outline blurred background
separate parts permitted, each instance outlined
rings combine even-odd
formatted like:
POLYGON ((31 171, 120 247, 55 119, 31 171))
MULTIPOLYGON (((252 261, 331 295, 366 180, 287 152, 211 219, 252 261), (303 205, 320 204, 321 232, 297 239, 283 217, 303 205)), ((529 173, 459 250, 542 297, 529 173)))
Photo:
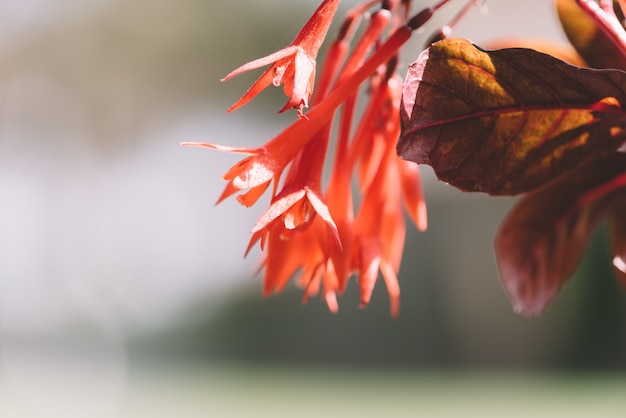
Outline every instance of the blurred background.
MULTIPOLYGON (((626 412, 626 298, 612 277, 604 229, 600 229, 579 272, 543 316, 532 320, 515 315, 499 284, 492 248, 493 234, 514 200, 464 194, 435 180, 427 166, 422 169, 429 211, 429 230, 421 235, 410 228, 401 272, 402 308, 400 319, 389 319, 387 291, 379 284, 369 308, 361 310, 355 283, 340 300, 340 313, 331 315, 320 298, 301 306, 301 291, 291 284, 283 294, 265 300, 261 296, 261 277, 254 275, 258 252, 243 260, 249 230, 263 208, 244 209, 232 200, 213 206, 224 185, 219 178, 239 157, 177 145, 182 141, 207 141, 229 145, 253 146, 267 141, 295 117, 273 113, 285 103, 281 88, 265 92, 251 104, 227 116, 225 111, 260 73, 246 74, 222 84, 218 80, 240 64, 288 45, 319 2, 278 0, 217 2, 193 0, 0 0, 0 417, 26 417, 383 416, 624 416, 626 412)), ((523 36, 565 42, 550 1, 510 2, 488 1, 489 14, 471 13, 454 33, 477 42, 523 36)), ((403 52, 404 66, 417 57, 426 38, 464 2, 456 0, 403 52)), ((339 15, 359 1, 343 0, 339 15)))

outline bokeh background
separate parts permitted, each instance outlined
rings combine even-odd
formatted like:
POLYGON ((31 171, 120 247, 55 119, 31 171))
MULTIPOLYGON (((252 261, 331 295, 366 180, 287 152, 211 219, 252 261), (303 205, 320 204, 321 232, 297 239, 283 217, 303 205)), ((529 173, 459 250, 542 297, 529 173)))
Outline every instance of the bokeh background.
MULTIPOLYGON (((0 417, 31 417, 382 416, 626 416, 626 298, 612 278, 604 230, 600 228, 577 275, 543 316, 532 320, 514 314, 499 284, 492 248, 493 235, 514 200, 464 194, 436 181, 427 166, 422 169, 429 210, 429 230, 421 235, 410 229, 401 273, 402 311, 399 320, 389 319, 386 290, 380 284, 368 309, 359 309, 355 283, 340 300, 340 313, 332 316, 319 298, 302 307, 300 290, 291 285, 282 295, 262 299, 260 277, 254 275, 258 253, 242 259, 249 231, 262 208, 243 209, 233 201, 213 206, 223 186, 219 177, 238 157, 177 145, 182 141, 208 141, 231 145, 259 145, 292 121, 293 114, 275 115, 284 102, 281 90, 267 91, 245 108, 227 116, 225 111, 258 75, 249 73, 222 84, 218 80, 238 65, 289 44, 318 1, 242 0, 223 2, 192 0, 0 0, 0 417)), ((479 43, 525 36, 565 42, 549 0, 516 1, 488 1, 489 14, 471 13, 454 33, 479 43)), ((417 57, 427 37, 464 2, 456 0, 403 51, 404 66, 417 57)), ((343 0, 341 14, 358 0, 343 0)))

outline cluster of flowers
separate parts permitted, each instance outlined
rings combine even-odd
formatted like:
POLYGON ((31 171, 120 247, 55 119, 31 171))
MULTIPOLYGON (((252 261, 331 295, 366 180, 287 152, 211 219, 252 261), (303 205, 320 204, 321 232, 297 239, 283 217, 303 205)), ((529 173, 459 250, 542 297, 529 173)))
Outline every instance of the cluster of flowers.
POLYGON ((258 148, 238 148, 206 143, 188 143, 184 144, 249 155, 222 176, 228 183, 217 203, 238 192, 237 201, 247 207, 256 203, 272 183, 270 204, 251 231, 252 236, 246 254, 258 242, 263 250, 264 295, 280 292, 293 276, 304 289, 304 300, 321 292, 330 310, 337 312, 337 294, 341 294, 352 276, 358 277, 362 305, 367 305, 380 272, 388 289, 391 314, 397 317, 399 310, 399 289, 397 277, 405 239, 405 219, 403 208, 420 231, 426 230, 426 208, 422 193, 418 165, 400 159, 396 153, 396 144, 400 134, 399 110, 403 80, 397 73, 398 52, 414 30, 420 28, 447 0, 442 1, 411 16, 409 0, 366 1, 348 12, 336 38, 329 48, 314 91, 317 55, 337 10, 339 0, 324 0, 289 46, 263 58, 247 63, 226 76, 225 80, 249 70, 271 65, 244 95, 228 111, 241 107, 269 85, 283 85, 288 100, 282 111, 295 108, 299 117, 282 132, 258 148), (335 148, 331 174, 327 184, 322 185, 322 175, 327 153, 332 144, 335 148), (362 99, 362 85, 368 90, 363 112, 356 112, 357 101, 362 99), (367 23, 357 39, 353 39, 362 21, 367 23), (339 124, 336 130, 330 129, 334 121, 339 124))

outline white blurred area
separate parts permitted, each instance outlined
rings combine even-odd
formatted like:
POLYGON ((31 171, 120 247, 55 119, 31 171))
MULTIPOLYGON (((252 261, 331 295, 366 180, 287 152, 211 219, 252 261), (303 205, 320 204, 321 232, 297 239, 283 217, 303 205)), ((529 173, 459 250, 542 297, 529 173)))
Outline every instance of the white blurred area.
POLYGON ((0 405, 11 408, 1 416, 83 417, 108 416, 123 397, 127 371, 125 336, 129 332, 167 326, 193 299, 211 299, 233 285, 226 281, 250 276, 253 258, 243 261, 244 244, 256 214, 231 205, 212 206, 224 184, 218 178, 237 157, 210 155, 204 150, 179 147, 184 140, 239 141, 250 144, 257 135, 270 136, 272 131, 261 123, 242 123, 238 116, 225 117, 226 103, 212 105, 203 77, 217 81, 226 68, 206 69, 212 62, 207 41, 187 46, 197 33, 183 34, 187 16, 194 16, 193 3, 136 1, 10 0, 0 2, 0 405), (185 65, 197 68, 177 73, 185 65))
MULTIPOLYGON (((290 3, 285 0, 228 2, 121 0, 1 0, 0 5, 0 412, 1 416, 82 417, 113 416, 124 398, 129 376, 125 340, 127 333, 164 327, 191 303, 202 298, 213 302, 243 280, 259 281, 252 276, 256 254, 243 261, 243 252, 258 210, 245 210, 232 201, 213 207, 224 183, 218 177, 239 158, 202 149, 180 148, 178 142, 200 140, 235 145, 259 144, 278 132, 283 122, 264 106, 226 116, 225 110, 247 87, 247 80, 225 87, 217 81, 230 69, 254 57, 231 49, 245 44, 251 30, 235 13, 221 10, 226 4, 255 10, 256 28, 263 27, 273 8, 290 3)), ((476 14, 459 29, 459 35, 488 39, 475 28, 494 28, 508 35, 541 34, 535 18, 551 8, 546 0, 517 2, 489 1, 493 16, 487 18, 476 14), (504 21, 497 16, 519 6, 504 21)), ((454 199, 459 195, 442 189, 430 179, 428 197, 454 199)), ((292 19, 281 34, 273 34, 287 42, 303 21, 292 19)), ((557 26, 545 26, 548 36, 560 33, 557 26)), ((343 1, 344 10, 357 1, 343 1)), ((272 52, 270 46, 256 54, 272 52)))
MULTIPOLYGON (((248 273, 251 264, 242 261, 243 243, 255 213, 232 206, 212 207, 223 185, 218 177, 237 157, 210 155, 204 150, 178 147, 181 141, 192 140, 253 142, 256 137, 274 132, 260 123, 243 123, 237 114, 226 118, 224 107, 209 102, 210 91, 202 99, 184 96, 187 81, 178 80, 174 65, 158 69, 158 64, 172 60, 172 50, 185 45, 158 45, 165 41, 176 42, 178 34, 162 35, 152 42, 145 38, 158 31, 157 23, 146 16, 132 25, 119 21, 137 15, 148 2, 28 0, 0 2, 0 56, 2 62, 0 96, 0 306, 3 331, 51 329, 73 319, 144 326, 161 323, 198 292, 216 291, 228 285, 220 278, 248 273), (120 25, 127 33, 113 32, 120 25)), ((170 4, 173 13, 186 6, 170 4)), ((198 48, 195 54, 210 54, 198 48)))

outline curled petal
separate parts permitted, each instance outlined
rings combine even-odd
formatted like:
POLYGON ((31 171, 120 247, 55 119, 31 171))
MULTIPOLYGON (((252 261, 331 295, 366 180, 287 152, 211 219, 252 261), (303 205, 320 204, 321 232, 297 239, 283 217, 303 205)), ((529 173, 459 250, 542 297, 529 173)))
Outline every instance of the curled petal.
POLYGON ((306 195, 306 189, 301 189, 281 197, 271 204, 270 207, 263 212, 254 226, 251 231, 253 234, 266 228, 279 217, 283 215, 306 195))
POLYGON ((238 162, 221 177, 229 182, 228 183, 216 204, 239 191, 249 189, 247 193, 241 194, 237 199, 239 203, 247 207, 251 206, 261 197, 268 187, 271 181, 280 177, 282 169, 273 156, 264 148, 231 147, 209 143, 185 142, 180 145, 187 146, 195 146, 204 147, 221 151, 252 155, 238 162))
POLYGON ((251 231, 253 234, 266 228, 277 219, 282 216, 285 217, 285 227, 288 229, 294 229, 300 225, 309 221, 312 214, 308 209, 306 205, 302 207, 296 205, 299 203, 309 203, 315 213, 319 215, 328 226, 340 246, 339 235, 335 224, 326 205, 316 193, 308 187, 305 187, 296 191, 277 198, 261 216, 251 231), (302 199, 306 197, 306 201, 302 199), (296 211, 292 210, 296 207, 296 211))
POLYGON ((246 207, 250 207, 255 204, 258 200, 265 192, 269 186, 269 180, 268 182, 257 185, 259 186, 251 187, 247 193, 242 194, 238 196, 236 200, 242 205, 246 207))
POLYGON ((284 82, 285 93, 289 98, 285 106, 278 112, 283 112, 291 108, 297 108, 301 114, 303 108, 308 107, 314 86, 316 67, 316 61, 308 56, 304 53, 298 52, 290 63, 285 68, 284 73, 274 79, 274 85, 279 85, 284 82))
POLYGON ((295 55, 298 50, 298 47, 292 45, 264 57, 254 60, 243 65, 234 70, 223 78, 221 81, 226 81, 238 75, 248 71, 266 66, 274 63, 285 58, 295 55))
POLYGON ((252 156, 238 162, 222 176, 224 180, 231 180, 234 187, 241 190, 255 187, 271 181, 276 173, 276 168, 272 160, 257 156, 252 156))

